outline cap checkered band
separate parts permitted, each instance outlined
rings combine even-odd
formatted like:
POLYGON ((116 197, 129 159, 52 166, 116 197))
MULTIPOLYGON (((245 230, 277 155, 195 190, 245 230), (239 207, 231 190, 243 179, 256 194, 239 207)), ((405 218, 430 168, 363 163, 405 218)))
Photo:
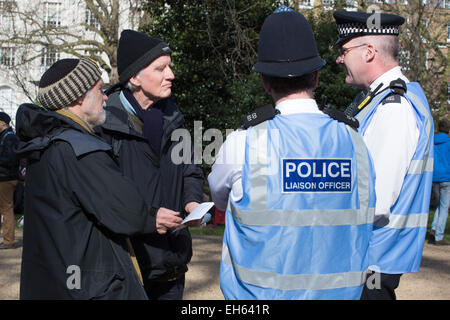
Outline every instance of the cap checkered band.
POLYGON ((352 34, 366 34, 371 35, 369 34, 388 35, 399 35, 399 26, 381 26, 381 28, 368 28, 368 26, 360 23, 348 23, 344 24, 338 24, 337 26, 338 32, 340 37, 345 37, 352 34))
POLYGON ((89 59, 81 58, 76 67, 61 79, 45 87, 39 87, 38 99, 44 108, 51 110, 58 110, 67 107, 77 99, 86 94, 86 92, 90 90, 101 77, 101 72, 96 63, 89 59))

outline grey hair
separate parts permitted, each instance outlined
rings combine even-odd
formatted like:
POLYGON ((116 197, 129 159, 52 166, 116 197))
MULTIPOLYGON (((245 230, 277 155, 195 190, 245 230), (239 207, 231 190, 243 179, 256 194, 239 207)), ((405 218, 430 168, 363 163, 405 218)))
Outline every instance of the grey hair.
MULTIPOLYGON (((130 80, 128 80, 125 86, 129 91, 134 92, 138 90, 138 87, 132 84, 130 80)), ((141 74, 145 68, 142 69, 138 72, 137 72, 135 76, 138 77, 140 77, 141 74)))
POLYGON ((366 35, 368 36, 361 37, 361 41, 373 44, 377 50, 381 55, 386 62, 391 61, 398 62, 399 48, 399 40, 398 36, 392 35, 366 35))
POLYGON ((134 85, 129 81, 128 80, 125 86, 125 88, 129 90, 129 91, 133 93, 133 92, 137 91, 138 87, 137 87, 134 85))

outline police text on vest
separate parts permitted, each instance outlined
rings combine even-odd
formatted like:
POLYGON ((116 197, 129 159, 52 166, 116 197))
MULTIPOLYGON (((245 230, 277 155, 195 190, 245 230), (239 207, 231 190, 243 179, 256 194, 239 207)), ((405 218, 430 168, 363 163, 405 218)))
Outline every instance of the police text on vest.
POLYGON ((351 192, 352 172, 352 163, 351 159, 282 159, 282 193, 301 192, 351 192))

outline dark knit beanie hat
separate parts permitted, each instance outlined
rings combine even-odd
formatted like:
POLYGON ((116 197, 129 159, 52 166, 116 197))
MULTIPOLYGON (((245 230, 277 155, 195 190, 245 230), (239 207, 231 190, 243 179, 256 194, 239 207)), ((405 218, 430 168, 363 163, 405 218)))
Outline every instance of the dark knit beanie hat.
POLYGON ((39 85, 38 99, 44 108, 51 110, 56 110, 64 108, 68 106, 79 98, 85 95, 97 82, 101 76, 101 72, 96 63, 90 59, 82 58, 80 59, 62 59, 53 64, 43 75, 40 80, 39 85))
POLYGON ((123 30, 119 40, 117 52, 117 62, 119 78, 119 83, 124 84, 131 78, 157 58, 163 55, 170 54, 172 51, 167 44, 160 40, 149 36, 143 33, 131 30, 123 30))
POLYGON ((6 123, 7 124, 9 124, 11 120, 10 116, 6 113, 4 112, 0 112, 0 121, 2 121, 6 123))

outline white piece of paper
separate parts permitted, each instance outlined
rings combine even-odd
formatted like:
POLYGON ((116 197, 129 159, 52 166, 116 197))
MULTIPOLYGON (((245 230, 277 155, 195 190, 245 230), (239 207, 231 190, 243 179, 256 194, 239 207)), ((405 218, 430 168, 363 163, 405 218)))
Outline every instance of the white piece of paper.
POLYGON ((185 224, 187 222, 194 220, 202 219, 205 214, 211 209, 214 204, 214 202, 206 202, 199 204, 194 211, 189 214, 181 223, 181 224, 185 224))

